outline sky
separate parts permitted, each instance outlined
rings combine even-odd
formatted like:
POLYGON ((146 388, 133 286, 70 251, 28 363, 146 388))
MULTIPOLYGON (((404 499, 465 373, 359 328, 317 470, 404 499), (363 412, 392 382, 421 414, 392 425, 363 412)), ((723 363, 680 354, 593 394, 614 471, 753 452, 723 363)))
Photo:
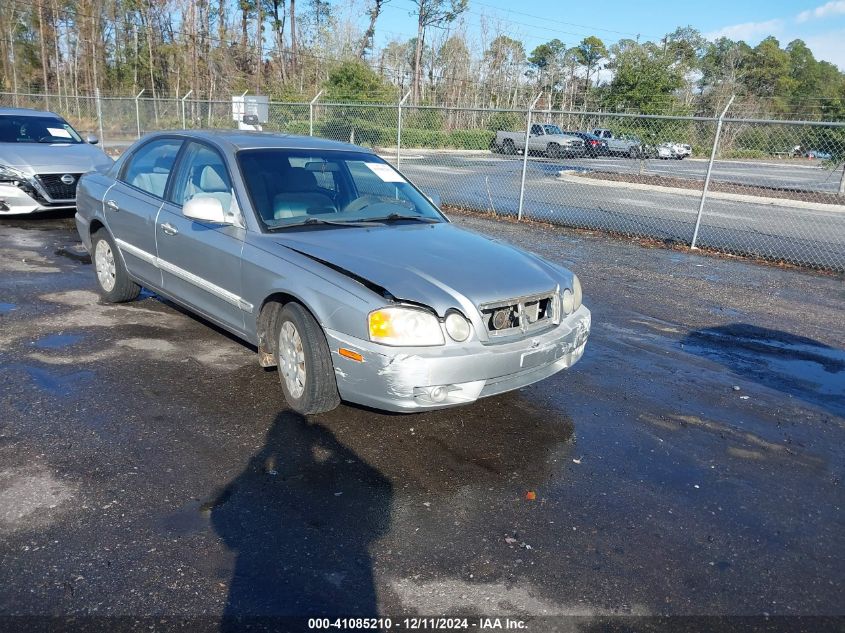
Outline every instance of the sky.
MULTIPOLYGON (((817 58, 832 62, 845 72, 845 0, 822 1, 818 0, 699 0, 695 1, 677 0, 593 0, 588 2, 567 0, 469 0, 469 12, 462 18, 469 34, 478 33, 483 20, 502 25, 500 31, 523 41, 529 53, 538 44, 557 37, 570 47, 588 35, 596 35, 609 44, 623 38, 656 40, 679 26, 692 26, 711 39, 724 36, 754 45, 769 34, 777 37, 783 46, 797 37, 804 40, 817 58)), ((410 0, 390 0, 385 6, 377 27, 377 43, 381 45, 393 38, 406 39, 416 35, 415 19, 410 14, 414 7, 410 0)))

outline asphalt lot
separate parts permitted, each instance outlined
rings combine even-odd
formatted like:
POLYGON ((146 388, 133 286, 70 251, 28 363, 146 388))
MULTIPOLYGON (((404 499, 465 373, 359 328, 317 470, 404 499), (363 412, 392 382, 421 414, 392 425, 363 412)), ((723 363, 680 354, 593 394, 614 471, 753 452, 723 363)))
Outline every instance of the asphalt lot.
POLYGON ((453 410, 400 416, 343 405, 332 413, 303 419, 286 409, 275 372, 259 369, 253 350, 153 295, 120 307, 98 302, 93 271, 67 216, 0 221, 0 615, 104 615, 209 617, 252 615, 595 615, 612 614, 843 615, 845 566, 843 471, 845 466, 845 286, 842 279, 630 244, 559 229, 456 216, 456 222, 523 246, 573 268, 581 277, 594 328, 585 356, 573 369, 526 389, 453 410))
MULTIPOLYGON (((700 203, 700 191, 679 192, 640 189, 619 183, 561 181, 557 176, 561 170, 593 170, 639 173, 641 161, 623 158, 551 160, 532 158, 526 173, 525 216, 570 226, 605 230, 690 244, 700 203)), ((784 201, 777 205, 748 199, 730 200, 711 195, 706 204, 699 235, 699 245, 733 253, 839 271, 845 270, 845 207, 804 208, 801 204, 784 201)), ((422 188, 438 191, 444 204, 514 215, 518 211, 522 158, 489 154, 417 153, 402 158, 401 170, 422 188)), ((713 169, 715 180, 824 191, 836 190, 840 175, 818 167, 720 160, 713 169)), ((670 161, 648 160, 641 163, 645 173, 693 179, 703 183, 707 162, 699 160, 670 161)))

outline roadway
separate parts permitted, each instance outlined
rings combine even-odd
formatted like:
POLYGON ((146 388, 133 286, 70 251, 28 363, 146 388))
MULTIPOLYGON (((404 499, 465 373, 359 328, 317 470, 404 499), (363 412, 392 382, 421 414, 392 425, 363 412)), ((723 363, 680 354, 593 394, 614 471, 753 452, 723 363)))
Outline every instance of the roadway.
MULTIPOLYGON (((524 211, 526 217, 566 225, 684 243, 691 241, 701 196, 679 192, 630 188, 621 183, 603 183, 593 180, 580 183, 558 178, 558 172, 565 169, 639 172, 641 161, 624 159, 578 159, 555 161, 531 158, 527 172, 524 211)), ((830 206, 830 210, 800 208, 784 200, 776 204, 709 198, 704 211, 698 245, 728 252, 834 270, 845 270, 845 207, 830 206)), ((522 164, 521 158, 479 154, 410 152, 401 161, 401 170, 423 189, 438 192, 443 204, 510 215, 517 213, 522 164)), ((788 164, 722 161, 714 167, 714 178, 750 184, 792 186, 823 191, 834 191, 840 176, 818 167, 788 164)), ((646 173, 702 179, 707 162, 697 160, 671 161, 643 161, 646 173)))

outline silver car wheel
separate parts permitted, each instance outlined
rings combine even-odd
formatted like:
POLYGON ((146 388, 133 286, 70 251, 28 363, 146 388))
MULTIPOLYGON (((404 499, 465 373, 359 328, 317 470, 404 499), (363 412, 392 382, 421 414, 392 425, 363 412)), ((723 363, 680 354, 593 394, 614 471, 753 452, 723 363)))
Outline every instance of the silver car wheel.
POLYGON ((95 249, 95 264, 98 281, 105 292, 110 292, 114 289, 116 282, 116 267, 113 253, 109 244, 106 240, 102 239, 97 242, 95 249))
POLYGON ((301 338, 297 329, 291 321, 286 321, 281 325, 278 350, 279 354, 279 366, 289 393, 295 398, 300 398, 305 391, 306 369, 305 356, 301 338))

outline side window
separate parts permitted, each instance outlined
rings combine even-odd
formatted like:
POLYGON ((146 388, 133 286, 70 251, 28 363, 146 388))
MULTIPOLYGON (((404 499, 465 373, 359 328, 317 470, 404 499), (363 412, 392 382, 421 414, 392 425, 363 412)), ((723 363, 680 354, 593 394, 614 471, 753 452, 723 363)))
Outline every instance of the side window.
POLYGON ((312 172, 320 188, 332 191, 337 191, 337 188, 333 172, 312 172))
POLYGON ((533 124, 531 128, 531 134, 534 135, 542 135, 543 133, 542 126, 541 126, 537 124, 533 124))
POLYGON ((161 139, 149 143, 143 146, 128 158, 128 162, 123 172, 122 181, 158 197, 163 197, 169 176, 177 154, 183 142, 176 139, 161 139))
POLYGON ((212 197, 220 200, 225 212, 229 212, 233 198, 231 181, 228 170, 222 157, 216 150, 203 144, 190 142, 184 153, 171 191, 170 200, 175 204, 181 206, 195 197, 212 197))

